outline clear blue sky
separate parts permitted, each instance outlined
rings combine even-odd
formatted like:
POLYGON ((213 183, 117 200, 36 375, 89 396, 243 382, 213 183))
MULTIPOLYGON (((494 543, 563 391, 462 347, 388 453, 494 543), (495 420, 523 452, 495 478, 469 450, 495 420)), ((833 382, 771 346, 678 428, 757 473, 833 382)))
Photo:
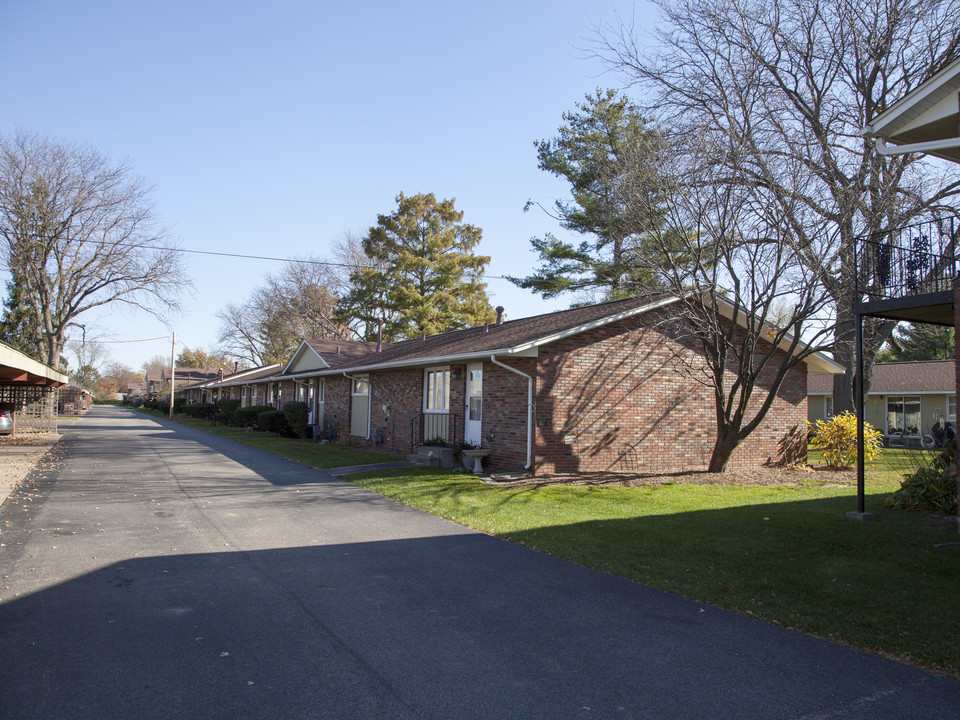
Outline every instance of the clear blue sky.
MULTIPOLYGON (((92 145, 116 159, 127 159, 153 185, 158 216, 185 248, 276 256, 325 255, 345 230, 363 234, 381 213, 393 211, 397 193, 433 192, 441 198, 455 197, 465 221, 484 230, 479 252, 491 256, 489 275, 526 275, 536 264, 528 239, 559 228, 540 211, 522 212, 528 198, 548 204, 567 193, 563 183, 538 169, 533 141, 554 136, 564 113, 596 87, 619 87, 621 81, 583 53, 595 26, 614 22, 616 12, 648 28, 656 14, 649 5, 621 0, 498 0, 475 3, 427 2, 156 2, 57 2, 0 1, 0 63, 5 69, 0 134, 20 128, 92 145)), ((227 302, 242 300, 278 263, 190 255, 186 260, 197 291, 171 325, 180 346, 213 348, 219 325, 213 314, 227 302)), ((126 340, 169 335, 169 330, 150 316, 119 310, 84 319, 107 340, 126 340)), ((502 280, 487 281, 492 303, 505 305, 508 317, 517 318, 567 307, 569 299, 547 302, 502 280)), ((170 355, 170 340, 110 345, 112 358, 136 368, 156 354, 170 355)))

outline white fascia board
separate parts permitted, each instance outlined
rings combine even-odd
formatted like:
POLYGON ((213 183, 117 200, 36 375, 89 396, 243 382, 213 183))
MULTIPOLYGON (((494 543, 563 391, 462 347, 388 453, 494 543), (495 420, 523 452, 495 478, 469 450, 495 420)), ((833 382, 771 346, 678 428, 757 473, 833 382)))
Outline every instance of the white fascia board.
POLYGON ((519 355, 528 349, 532 349, 596 328, 600 327, 641 314, 665 307, 677 302, 681 299, 675 296, 662 299, 650 304, 598 319, 555 334, 534 340, 506 351, 498 351, 493 354, 506 354, 519 355))
POLYGON ((268 365, 239 372, 224 379, 220 385, 225 387, 229 386, 244 385, 250 382, 248 376, 252 374, 272 368, 278 368, 282 366, 278 363, 268 365))
MULTIPOLYGON (((814 353, 805 357, 802 361, 807 365, 807 374, 812 375, 830 375, 843 374, 845 371, 844 367, 817 350, 814 353)), ((729 301, 717 296, 717 301, 723 315, 729 319, 733 319, 733 306, 729 301)), ((787 351, 794 340, 793 336, 788 333, 783 338, 778 345, 779 349, 787 351)), ((741 318, 746 318, 746 313, 741 309, 735 322, 744 327, 746 322, 741 318)), ((775 333, 777 329, 768 324, 764 324, 764 329, 775 333)), ((805 344, 801 342, 799 346, 803 348, 805 344)))
POLYGON ((934 98, 945 84, 960 74, 960 58, 951 63, 942 70, 916 88, 876 117, 862 129, 861 134, 870 137, 876 137, 884 131, 885 127, 903 118, 911 119, 925 110, 928 105, 935 102, 940 98, 934 98))
POLYGON ((498 355, 509 355, 517 357, 537 357, 539 353, 536 348, 526 348, 519 350, 515 348, 506 348, 467 353, 419 358, 414 358, 383 363, 378 363, 354 366, 339 366, 335 368, 318 369, 287 376, 283 379, 296 379, 314 377, 337 376, 347 373, 360 373, 391 369, 424 367, 460 364, 488 359, 491 353, 498 355))

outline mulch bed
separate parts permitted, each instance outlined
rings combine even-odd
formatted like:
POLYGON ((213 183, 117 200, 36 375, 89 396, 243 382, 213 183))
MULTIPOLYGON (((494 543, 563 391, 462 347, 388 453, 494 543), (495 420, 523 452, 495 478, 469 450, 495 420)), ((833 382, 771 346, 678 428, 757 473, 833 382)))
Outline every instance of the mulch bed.
POLYGON ((555 473, 535 477, 525 473, 507 473, 491 475, 491 479, 498 484, 521 486, 539 486, 552 484, 617 486, 626 487, 675 484, 747 486, 772 486, 795 485, 812 480, 820 484, 854 485, 856 481, 856 471, 851 469, 838 469, 833 467, 801 465, 802 466, 778 467, 734 468, 722 473, 711 473, 704 471, 684 472, 668 474, 645 474, 614 472, 555 473))

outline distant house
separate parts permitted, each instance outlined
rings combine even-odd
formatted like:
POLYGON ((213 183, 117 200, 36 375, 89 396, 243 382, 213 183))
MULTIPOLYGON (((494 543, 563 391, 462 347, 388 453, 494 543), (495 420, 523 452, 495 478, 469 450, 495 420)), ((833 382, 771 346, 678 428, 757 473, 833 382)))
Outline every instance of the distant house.
MULTIPOLYGON (((923 434, 929 434, 936 423, 952 422, 956 426, 955 364, 953 360, 942 361, 881 363, 874 365, 872 382, 866 397, 864 420, 887 435, 901 431, 908 437, 919 439, 923 434)), ((812 422, 833 416, 832 397, 832 376, 810 375, 808 379, 808 418, 812 422)))
POLYGON ((223 399, 240 399, 242 408, 253 405, 267 405, 267 387, 261 380, 276 375, 281 371, 282 365, 277 363, 250 369, 243 370, 220 377, 218 373, 216 378, 185 385, 177 385, 177 396, 188 402, 210 402, 223 399))
MULTIPOLYGON (((219 379, 221 374, 221 370, 214 368, 185 368, 177 367, 173 376, 176 392, 182 387, 219 379)), ((171 378, 171 372, 170 367, 165 367, 158 371, 147 371, 145 378, 147 399, 157 399, 160 393, 166 393, 168 397, 171 378)))
MULTIPOLYGON (((696 343, 663 320, 670 318, 675 297, 664 294, 617 301, 392 343, 304 340, 280 374, 263 380, 267 398, 281 407, 292 399, 307 402, 316 431, 354 440, 361 445, 404 453, 426 440, 439 438, 449 443, 468 442, 492 450, 484 466, 492 470, 673 472, 707 467, 715 438, 715 404, 710 390, 690 378, 689 369, 704 362, 696 343)), ((835 373, 841 369, 825 356, 815 354, 790 372, 762 426, 735 451, 732 465, 751 465, 798 459, 797 437, 805 432, 807 373, 835 373)))

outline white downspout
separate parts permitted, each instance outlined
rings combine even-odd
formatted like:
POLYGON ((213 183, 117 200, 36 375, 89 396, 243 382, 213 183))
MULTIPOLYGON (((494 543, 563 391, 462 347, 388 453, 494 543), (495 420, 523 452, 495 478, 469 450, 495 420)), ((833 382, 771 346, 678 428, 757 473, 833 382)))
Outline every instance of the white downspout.
MULTIPOLYGON (((371 436, 372 397, 372 385, 370 382, 368 375, 366 379, 368 386, 368 402, 367 433, 365 439, 369 440, 371 436)), ((344 371, 342 375, 347 378, 354 381, 362 379, 349 375, 344 371)), ((352 387, 351 389, 351 396, 352 394, 352 387)))
POLYGON ((523 469, 529 470, 532 466, 533 432, 533 378, 532 376, 517 369, 501 362, 492 354, 490 358, 492 363, 527 379, 528 383, 527 427, 527 462, 523 469))

